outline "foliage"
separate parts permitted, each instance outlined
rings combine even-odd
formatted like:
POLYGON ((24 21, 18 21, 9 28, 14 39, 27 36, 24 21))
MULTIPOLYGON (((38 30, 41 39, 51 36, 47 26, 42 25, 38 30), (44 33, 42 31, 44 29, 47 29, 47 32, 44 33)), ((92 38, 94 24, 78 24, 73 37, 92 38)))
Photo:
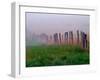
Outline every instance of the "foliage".
POLYGON ((40 46, 26 47, 26 67, 34 67, 39 66, 37 67, 42 66, 51 66, 66 65, 76 65, 85 64, 89 64, 89 50, 82 49, 81 47, 77 46, 73 45, 75 46, 69 45, 51 45, 45 46, 47 45, 42 45, 40 46))

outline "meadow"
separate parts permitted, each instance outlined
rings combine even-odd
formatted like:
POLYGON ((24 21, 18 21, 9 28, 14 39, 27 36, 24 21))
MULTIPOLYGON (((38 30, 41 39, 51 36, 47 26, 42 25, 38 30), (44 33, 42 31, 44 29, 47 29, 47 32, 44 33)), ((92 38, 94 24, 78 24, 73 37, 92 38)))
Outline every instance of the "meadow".
POLYGON ((33 67, 48 66, 56 66, 60 65, 58 66, 63 65, 77 65, 88 64, 90 63, 89 59, 90 61, 89 56, 89 51, 88 49, 84 49, 78 46, 74 45, 42 45, 40 46, 32 46, 28 47, 27 45, 26 50, 26 67, 33 67))

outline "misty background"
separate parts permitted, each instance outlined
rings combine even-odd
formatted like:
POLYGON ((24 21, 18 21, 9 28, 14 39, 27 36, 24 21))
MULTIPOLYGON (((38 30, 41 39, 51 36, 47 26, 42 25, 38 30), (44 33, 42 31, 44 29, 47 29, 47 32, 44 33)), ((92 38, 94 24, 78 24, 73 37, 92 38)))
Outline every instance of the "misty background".
POLYGON ((25 24, 26 28, 26 46, 30 46, 39 45, 46 42, 45 41, 44 39, 43 41, 43 37, 41 40, 41 37, 48 35, 49 37, 49 35, 53 35, 55 33, 63 33, 67 31, 75 31, 79 30, 84 32, 88 34, 89 32, 89 23, 90 17, 87 15, 82 15, 66 14, 67 15, 63 14, 56 14, 40 13, 36 13, 26 12, 25 15, 25 19, 26 23, 25 21, 26 25, 25 24))

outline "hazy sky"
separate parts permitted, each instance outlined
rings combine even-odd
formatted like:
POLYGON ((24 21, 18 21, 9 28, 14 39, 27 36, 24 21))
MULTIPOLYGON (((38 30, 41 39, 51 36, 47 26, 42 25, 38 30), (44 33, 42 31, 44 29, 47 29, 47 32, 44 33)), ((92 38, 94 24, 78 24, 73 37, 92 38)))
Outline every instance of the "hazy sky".
POLYGON ((65 14, 67 15, 55 14, 40 13, 26 13, 26 30, 33 33, 38 34, 44 33, 48 34, 52 34, 56 32, 60 32, 63 33, 67 31, 74 30, 72 31, 79 30, 86 32, 86 33, 89 32, 89 18, 91 18, 87 15, 73 15, 69 14, 71 15, 65 14))

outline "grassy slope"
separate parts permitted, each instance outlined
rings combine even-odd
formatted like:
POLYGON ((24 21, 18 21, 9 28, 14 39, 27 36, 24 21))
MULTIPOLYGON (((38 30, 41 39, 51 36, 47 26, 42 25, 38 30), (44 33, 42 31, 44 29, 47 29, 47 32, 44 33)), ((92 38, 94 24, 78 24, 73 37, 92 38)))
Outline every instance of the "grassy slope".
POLYGON ((65 45, 59 45, 61 46, 57 45, 52 45, 50 46, 43 46, 27 47, 26 50, 26 67, 42 66, 49 66, 64 65, 72 65, 85 64, 89 64, 89 51, 84 50, 77 46, 75 46, 67 45, 69 46, 65 45))

